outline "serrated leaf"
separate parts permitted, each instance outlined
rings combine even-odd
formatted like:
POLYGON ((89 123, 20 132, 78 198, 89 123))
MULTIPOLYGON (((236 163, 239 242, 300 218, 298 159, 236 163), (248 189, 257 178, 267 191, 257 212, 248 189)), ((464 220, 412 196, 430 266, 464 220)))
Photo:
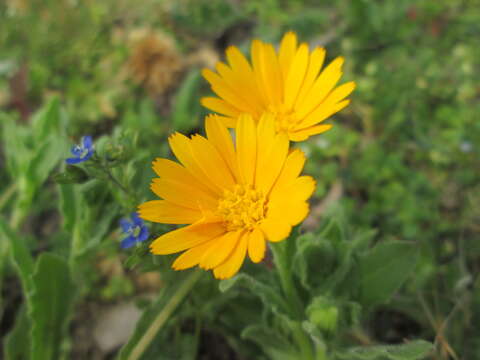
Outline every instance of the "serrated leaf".
POLYGON ((417 340, 405 344, 397 345, 385 345, 353 348, 341 353, 337 353, 337 357, 342 360, 417 360, 424 359, 433 349, 433 345, 427 341, 421 340, 417 340))
POLYGON ((280 360, 298 360, 299 356, 298 351, 292 346, 288 340, 284 338, 275 330, 261 325, 250 325, 243 330, 241 334, 242 338, 251 340, 257 343, 262 349, 271 359, 280 360))
POLYGON ((362 304, 370 306, 386 302, 401 285, 403 284, 414 269, 418 258, 418 252, 414 244, 400 241, 390 241, 379 244, 359 258, 358 269, 360 280, 360 296, 362 304))
POLYGON ((293 268, 299 278, 302 285, 307 289, 311 290, 320 287, 324 282, 326 277, 330 275, 337 260, 337 255, 332 245, 329 241, 311 233, 307 233, 299 237, 296 241, 298 242, 297 251, 294 257, 293 268))
POLYGON ((289 314, 289 306, 282 297, 280 289, 275 288, 268 284, 263 283, 252 277, 243 273, 241 273, 230 279, 220 281, 219 288, 221 292, 225 292, 234 287, 244 287, 260 298, 266 307, 276 313, 289 314))
POLYGON ((59 359, 61 354, 61 348, 67 332, 67 325, 70 320, 75 288, 70 275, 70 270, 67 262, 59 256, 48 253, 42 253, 38 258, 32 278, 33 284, 33 290, 28 299, 30 306, 30 315, 32 323, 32 360, 46 360, 59 359))
POLYGON ((22 306, 16 315, 14 328, 9 332, 4 341, 4 356, 5 360, 30 360, 30 333, 31 323, 24 305, 22 306))

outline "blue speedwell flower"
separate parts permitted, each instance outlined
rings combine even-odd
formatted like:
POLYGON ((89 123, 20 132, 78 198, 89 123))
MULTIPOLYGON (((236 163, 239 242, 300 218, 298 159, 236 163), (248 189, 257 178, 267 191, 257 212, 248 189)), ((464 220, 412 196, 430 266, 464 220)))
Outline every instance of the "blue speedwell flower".
POLYGON ((139 218, 137 213, 135 212, 131 214, 131 221, 124 219, 120 220, 120 224, 124 233, 128 236, 122 240, 121 245, 122 248, 128 248, 134 245, 135 243, 145 241, 149 235, 149 231, 142 219, 139 218))
POLYGON ((71 152, 74 157, 65 159, 67 164, 75 164, 83 162, 89 159, 93 155, 94 151, 92 137, 88 135, 81 138, 81 144, 75 145, 71 148, 71 152))

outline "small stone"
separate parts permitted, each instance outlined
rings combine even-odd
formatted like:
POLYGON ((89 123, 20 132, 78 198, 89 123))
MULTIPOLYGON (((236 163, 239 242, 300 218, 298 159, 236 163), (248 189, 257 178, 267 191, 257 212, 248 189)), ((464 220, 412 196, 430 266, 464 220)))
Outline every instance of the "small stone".
POLYGON ((126 343, 132 334, 139 319, 141 314, 140 310, 139 310, 132 301, 128 303, 122 303, 114 306, 101 313, 95 324, 93 333, 95 342, 97 345, 103 352, 108 353, 118 348, 122 345, 126 343))

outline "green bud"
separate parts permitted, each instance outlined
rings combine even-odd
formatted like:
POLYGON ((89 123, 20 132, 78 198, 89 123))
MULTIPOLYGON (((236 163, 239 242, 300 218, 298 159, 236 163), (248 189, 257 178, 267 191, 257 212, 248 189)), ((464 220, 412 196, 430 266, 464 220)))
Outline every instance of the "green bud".
POLYGON ((309 321, 322 331, 330 334, 335 332, 337 328, 339 313, 338 307, 333 304, 327 299, 323 297, 316 297, 308 307, 306 311, 309 321))

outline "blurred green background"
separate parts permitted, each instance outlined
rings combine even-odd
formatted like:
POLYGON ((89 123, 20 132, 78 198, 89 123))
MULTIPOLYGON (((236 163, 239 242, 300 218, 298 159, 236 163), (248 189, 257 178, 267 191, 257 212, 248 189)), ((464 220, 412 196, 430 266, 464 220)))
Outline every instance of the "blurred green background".
MULTIPOLYGON (((97 332, 86 331, 83 324, 142 295, 155 294, 164 282, 158 273, 148 271, 161 260, 140 261, 146 249, 137 250, 139 259, 126 259, 138 265, 133 271, 124 262, 129 254, 119 250, 118 219, 135 209, 135 201, 154 198, 149 194, 150 163, 156 156, 169 156, 165 138, 175 130, 190 133, 201 131, 205 110, 200 107, 199 98, 211 92, 199 73, 202 67, 214 67, 228 45, 237 45, 246 53, 253 37, 277 43, 285 31, 294 30, 303 42, 326 47, 328 60, 340 55, 346 57, 343 80, 358 83, 350 106, 329 120, 335 128, 300 145, 309 157, 305 172, 315 177, 318 183, 310 217, 302 227, 315 232, 332 211, 355 229, 374 230, 373 243, 396 240, 415 242, 420 257, 412 274, 392 301, 372 309, 359 319, 362 331, 341 342, 350 344, 399 343, 408 338, 423 338, 436 343, 435 359, 480 359, 480 295, 476 281, 480 266, 480 118, 480 0, 358 0, 354 1, 262 0, 83 0, 5 0, 0 3, 0 95, 2 143, 0 149, 0 210, 4 219, 24 237, 33 258, 46 251, 66 255, 71 247, 72 231, 80 241, 74 258, 77 281, 81 281, 70 328, 70 359, 110 359, 123 340, 109 347, 97 332), (132 199, 104 189, 99 181, 86 182, 81 189, 55 184, 51 175, 62 171, 69 147, 85 134, 93 135, 100 153, 118 161, 117 176, 136 194, 132 199), (50 128, 42 126, 37 110, 58 112, 58 122, 50 128)), ((0 337, 6 337, 19 322, 24 297, 6 245, 1 245, 2 309, 0 337)), ((176 329, 196 339, 199 359, 250 359, 230 341, 220 336, 213 318, 199 337, 194 324, 184 321, 176 329)))

